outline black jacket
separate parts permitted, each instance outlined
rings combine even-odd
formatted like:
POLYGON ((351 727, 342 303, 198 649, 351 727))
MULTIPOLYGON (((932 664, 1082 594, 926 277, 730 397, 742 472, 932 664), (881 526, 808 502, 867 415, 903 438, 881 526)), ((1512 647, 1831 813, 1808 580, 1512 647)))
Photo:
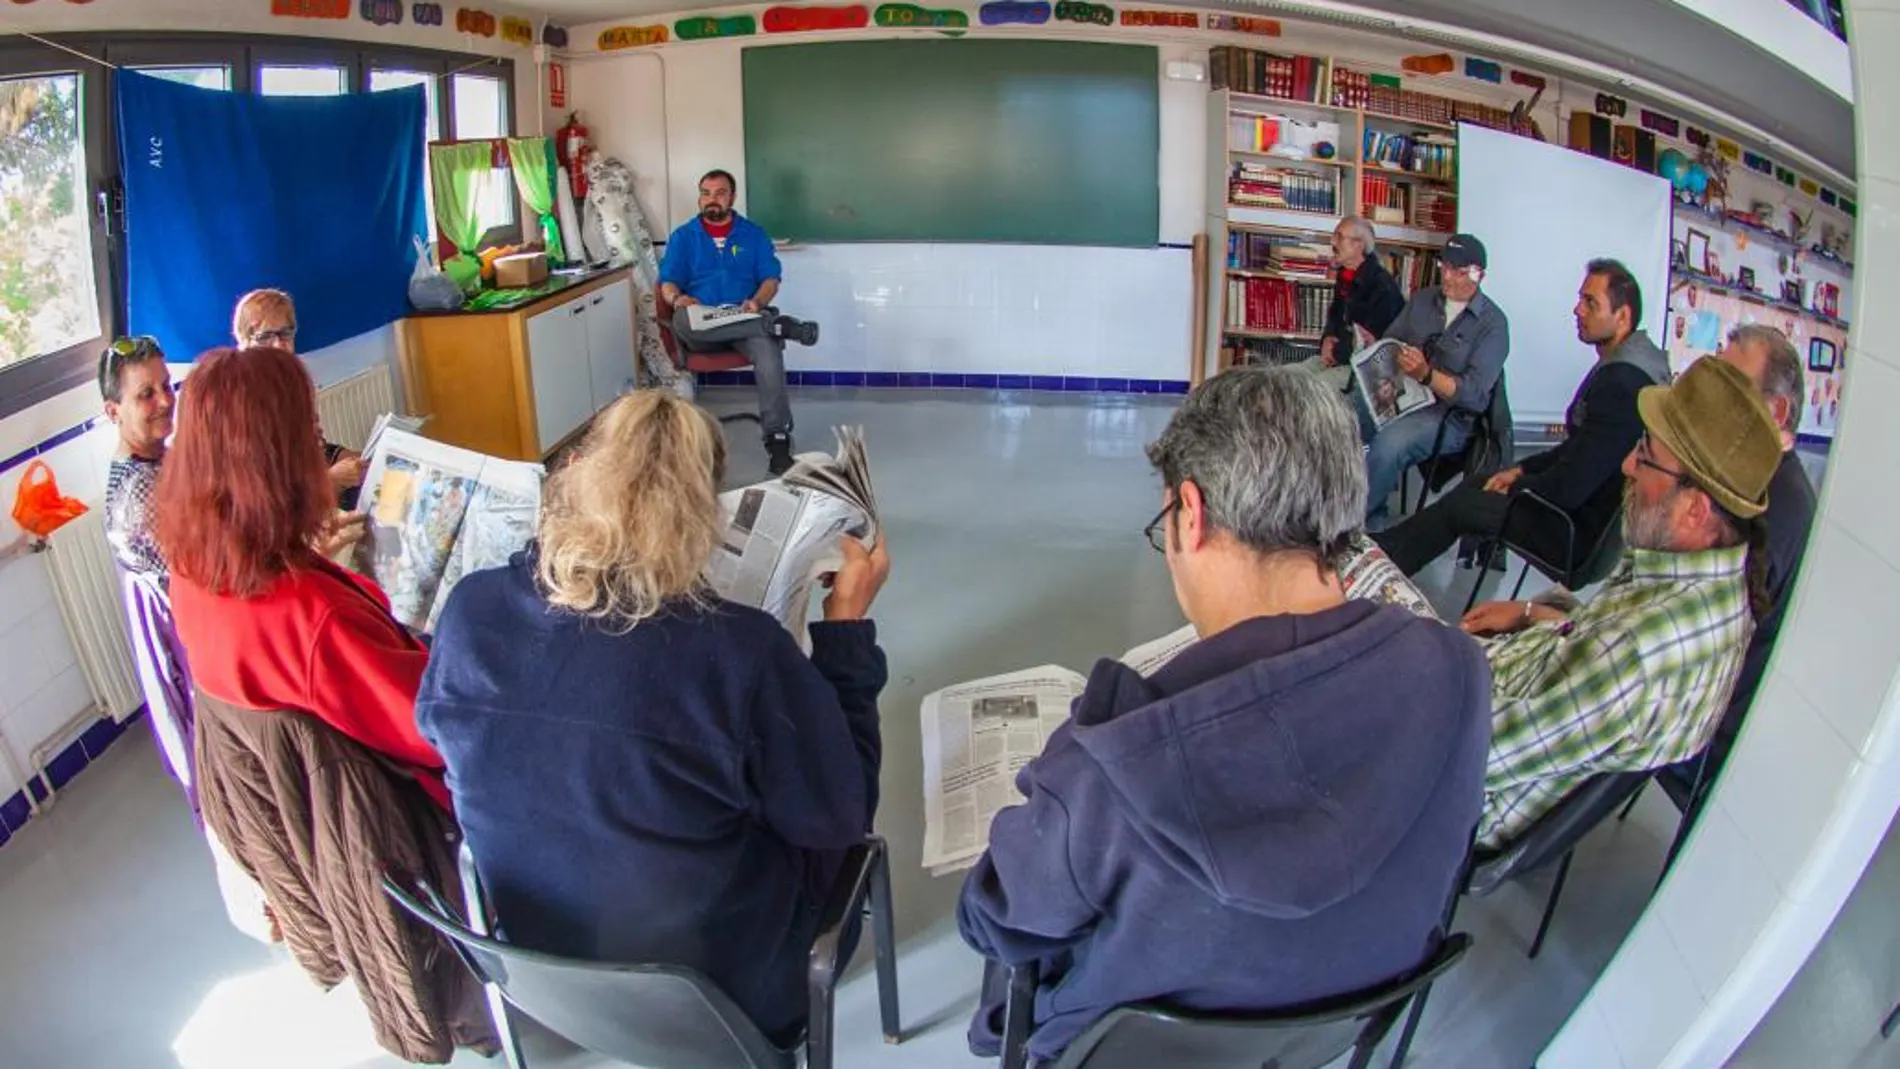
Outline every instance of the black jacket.
POLYGON ((1355 350, 1353 326, 1363 327, 1375 338, 1381 338, 1405 305, 1405 298, 1397 283, 1376 256, 1368 256, 1359 267, 1350 283, 1336 283, 1334 297, 1329 307, 1324 335, 1336 339, 1335 356, 1342 364, 1355 350))
POLYGON ((1622 465, 1644 431, 1637 407, 1637 394, 1645 387, 1668 383, 1667 359, 1642 332, 1637 332, 1587 374, 1566 412, 1566 439, 1552 448, 1525 458, 1520 465, 1524 473, 1516 489, 1533 491, 1571 515, 1577 529, 1577 554, 1584 554, 1615 515, 1623 495, 1622 465))

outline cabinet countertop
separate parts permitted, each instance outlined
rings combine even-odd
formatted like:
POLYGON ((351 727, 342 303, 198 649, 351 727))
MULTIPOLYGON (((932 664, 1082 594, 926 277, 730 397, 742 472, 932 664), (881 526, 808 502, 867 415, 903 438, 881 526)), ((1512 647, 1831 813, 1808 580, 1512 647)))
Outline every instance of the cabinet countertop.
POLYGON ((543 305, 557 304, 577 290, 597 281, 628 275, 628 267, 598 267, 552 273, 547 281, 523 292, 521 297, 508 303, 481 309, 462 308, 451 310, 411 310, 409 316, 415 318, 441 318, 445 317, 502 315, 536 312, 543 305))

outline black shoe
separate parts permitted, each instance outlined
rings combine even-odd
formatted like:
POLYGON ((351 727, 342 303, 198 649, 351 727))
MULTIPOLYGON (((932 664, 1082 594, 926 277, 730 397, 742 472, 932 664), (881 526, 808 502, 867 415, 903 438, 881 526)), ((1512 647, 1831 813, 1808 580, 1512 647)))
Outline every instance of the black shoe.
POLYGON ((792 439, 788 434, 774 434, 766 437, 764 443, 768 456, 768 473, 775 477, 783 474, 793 466, 792 439))
POLYGON ((814 322, 801 320, 788 316, 780 316, 773 324, 773 335, 783 340, 793 341, 806 346, 816 345, 819 335, 819 325, 814 322))

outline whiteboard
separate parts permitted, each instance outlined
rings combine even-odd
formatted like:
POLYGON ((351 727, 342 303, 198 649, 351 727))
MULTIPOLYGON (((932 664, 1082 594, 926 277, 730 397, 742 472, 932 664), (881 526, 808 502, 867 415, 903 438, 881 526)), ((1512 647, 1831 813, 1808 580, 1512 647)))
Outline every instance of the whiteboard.
POLYGON ((1577 340, 1573 312, 1587 260, 1604 257, 1620 260, 1639 281, 1645 310, 1639 328, 1658 342, 1667 316, 1671 207, 1669 184, 1659 177, 1558 146, 1463 123, 1459 128, 1459 230, 1475 235, 1486 246, 1489 262, 1482 289, 1509 318, 1511 347, 1505 370, 1514 422, 1560 424, 1579 383, 1597 358, 1594 349, 1577 340))

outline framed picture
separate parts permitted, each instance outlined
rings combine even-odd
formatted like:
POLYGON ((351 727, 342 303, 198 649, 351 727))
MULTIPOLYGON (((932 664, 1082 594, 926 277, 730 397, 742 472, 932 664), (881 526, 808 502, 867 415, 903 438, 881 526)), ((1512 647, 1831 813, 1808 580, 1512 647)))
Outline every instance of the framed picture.
POLYGON ((1747 267, 1739 267, 1738 272, 1738 284, 1741 288, 1753 291, 1756 287, 1754 269, 1747 267))
POLYGON ((1831 372, 1835 370, 1838 356, 1837 346, 1831 341, 1820 338, 1814 338, 1810 340, 1808 359, 1808 370, 1814 372, 1831 372))
POLYGON ((1687 266, 1689 262, 1686 243, 1682 241, 1671 240, 1671 262, 1673 266, 1687 266))
POLYGON ((1687 231, 1685 246, 1688 266, 1693 270, 1712 273, 1708 269, 1709 246, 1709 234, 1692 228, 1687 231))

